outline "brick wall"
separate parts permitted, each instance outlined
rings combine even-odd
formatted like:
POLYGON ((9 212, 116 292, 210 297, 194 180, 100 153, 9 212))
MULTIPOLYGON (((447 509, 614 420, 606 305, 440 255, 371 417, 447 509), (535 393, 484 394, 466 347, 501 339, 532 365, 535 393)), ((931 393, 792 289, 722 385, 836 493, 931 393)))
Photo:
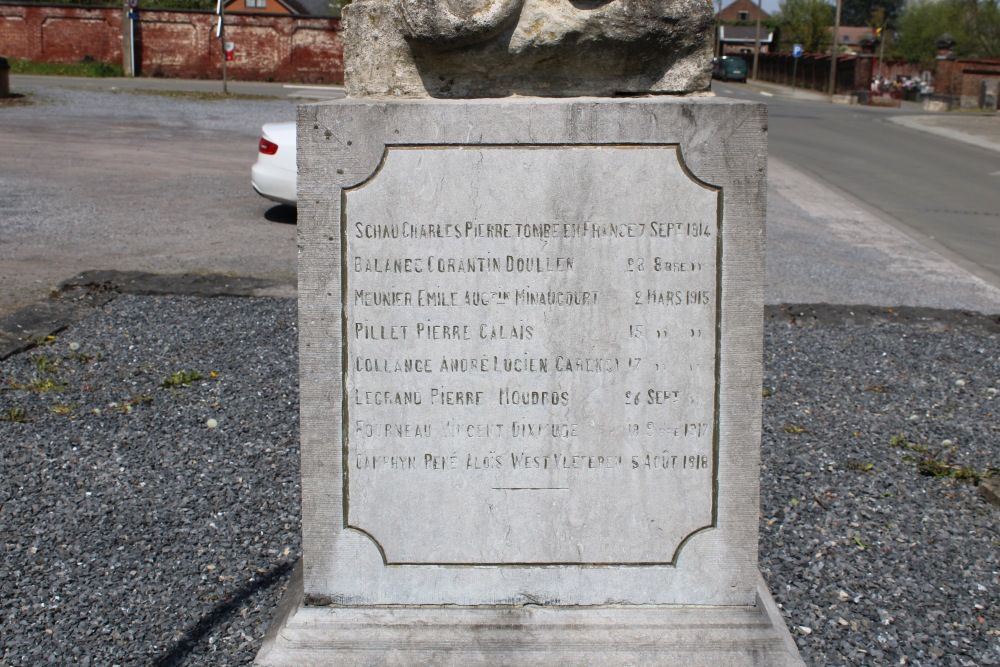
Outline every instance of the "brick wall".
MULTIPOLYGON (((226 41, 235 43, 235 59, 227 64, 227 74, 231 79, 248 80, 298 81, 308 83, 341 83, 343 79, 343 50, 339 19, 257 14, 226 13, 226 41)), ((122 64, 122 10, 117 8, 87 8, 59 6, 0 4, 0 56, 42 62, 75 63, 87 58, 111 64, 122 64)), ((135 29, 137 69, 143 75, 191 78, 221 78, 221 45, 215 34, 218 16, 209 12, 165 10, 141 10, 135 29)))
POLYGON ((981 86, 984 80, 1000 78, 1000 60, 968 59, 963 60, 949 59, 936 60, 935 79, 935 90, 936 96, 952 99, 964 108, 974 108, 980 105, 981 86))
MULTIPOLYGON (((762 80, 791 86, 794 71, 796 87, 826 92, 829 88, 829 82, 831 59, 829 55, 815 54, 805 54, 796 60, 790 53, 760 54, 758 61, 758 76, 762 80)), ((837 64, 836 93, 848 93, 858 90, 867 90, 871 81, 873 61, 871 57, 855 56, 839 56, 837 64)))

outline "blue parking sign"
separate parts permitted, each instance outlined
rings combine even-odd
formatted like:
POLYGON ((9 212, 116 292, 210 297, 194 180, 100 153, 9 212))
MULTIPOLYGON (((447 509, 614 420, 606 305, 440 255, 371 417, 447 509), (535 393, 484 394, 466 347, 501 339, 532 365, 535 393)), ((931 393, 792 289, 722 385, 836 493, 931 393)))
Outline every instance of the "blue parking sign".
POLYGON ((803 52, 803 48, 801 44, 794 44, 792 49, 792 53, 793 57, 798 58, 802 56, 803 52))

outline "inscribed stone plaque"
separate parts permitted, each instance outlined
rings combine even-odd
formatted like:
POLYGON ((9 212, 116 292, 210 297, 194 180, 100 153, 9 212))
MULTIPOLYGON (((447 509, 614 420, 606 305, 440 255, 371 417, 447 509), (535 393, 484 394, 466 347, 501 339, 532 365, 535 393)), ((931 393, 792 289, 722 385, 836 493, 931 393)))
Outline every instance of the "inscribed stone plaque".
POLYGON ((675 562, 686 539, 715 523, 717 499, 719 261, 721 256, 720 191, 690 174, 676 145, 476 146, 387 147, 380 168, 365 182, 344 192, 342 206, 344 262, 344 503, 347 525, 375 541, 386 564, 595 565, 667 565, 675 562))

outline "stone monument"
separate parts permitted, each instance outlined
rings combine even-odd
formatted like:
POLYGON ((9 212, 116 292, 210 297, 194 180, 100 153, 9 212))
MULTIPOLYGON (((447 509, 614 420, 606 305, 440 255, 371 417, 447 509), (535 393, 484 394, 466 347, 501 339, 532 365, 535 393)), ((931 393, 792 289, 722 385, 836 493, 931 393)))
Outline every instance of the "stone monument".
POLYGON ((299 278, 303 524, 303 558, 258 659, 259 665, 803 665, 757 568, 766 136, 764 105, 713 98, 708 92, 711 5, 703 0, 359 0, 345 10, 349 99, 299 108, 299 278))

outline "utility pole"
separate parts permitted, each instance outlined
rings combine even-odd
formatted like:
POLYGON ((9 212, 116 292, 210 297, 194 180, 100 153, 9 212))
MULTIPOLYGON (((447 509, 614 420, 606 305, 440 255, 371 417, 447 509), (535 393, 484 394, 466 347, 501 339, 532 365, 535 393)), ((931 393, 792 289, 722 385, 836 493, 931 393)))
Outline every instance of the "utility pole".
POLYGON ((883 70, 884 55, 885 35, 886 23, 884 23, 879 27, 878 35, 880 42, 879 65, 879 76, 884 79, 884 68, 883 70))
POLYGON ((762 0, 758 0, 755 35, 755 45, 752 72, 752 77, 755 81, 758 77, 758 63, 760 48, 760 34, 761 26, 762 0))
POLYGON ((217 31, 217 36, 220 41, 222 59, 223 93, 228 95, 227 72, 227 57, 225 37, 225 17, 224 10, 225 0, 218 0, 217 5, 217 12, 219 16, 217 31))
POLYGON ((840 25, 842 4, 841 0, 836 0, 836 6, 835 21, 833 35, 833 42, 831 50, 831 67, 829 83, 829 96, 832 98, 835 92, 836 80, 836 74, 839 46, 839 29, 840 25))
POLYGON ((132 21, 130 17, 131 12, 131 8, 128 0, 123 0, 122 9, 122 68, 125 76, 134 76, 133 59, 132 55, 134 46, 133 39, 132 21))

